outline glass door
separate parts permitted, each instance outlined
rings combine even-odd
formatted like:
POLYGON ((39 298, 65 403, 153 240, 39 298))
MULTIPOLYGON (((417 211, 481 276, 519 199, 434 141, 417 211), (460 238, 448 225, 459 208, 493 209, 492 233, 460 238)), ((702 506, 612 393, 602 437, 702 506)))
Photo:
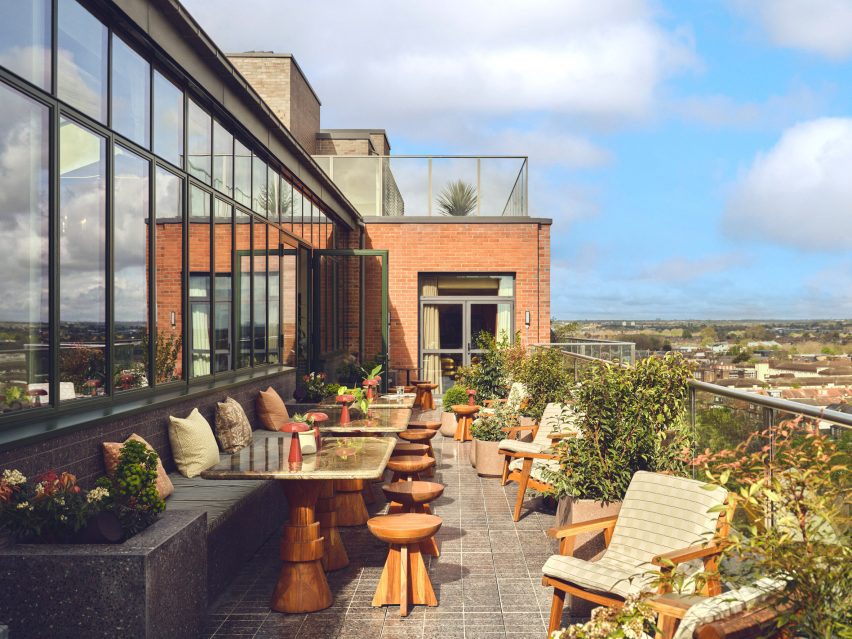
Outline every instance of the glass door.
POLYGON ((511 342, 513 338, 512 326, 513 306, 511 302, 472 302, 466 302, 466 313, 469 339, 466 365, 478 361, 479 356, 482 352, 477 341, 480 333, 485 332, 489 334, 497 340, 505 339, 511 342))

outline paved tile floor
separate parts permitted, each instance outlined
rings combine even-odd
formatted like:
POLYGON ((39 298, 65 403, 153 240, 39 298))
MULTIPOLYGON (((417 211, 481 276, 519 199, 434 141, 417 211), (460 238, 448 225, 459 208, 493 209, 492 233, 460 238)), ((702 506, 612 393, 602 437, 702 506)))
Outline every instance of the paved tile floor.
MULTIPOLYGON (((511 510, 516 494, 514 486, 500 487, 498 479, 479 478, 468 461, 470 443, 460 444, 439 434, 433 441, 438 463, 435 480, 446 486, 443 496, 433 504, 434 512, 444 520, 439 534, 440 558, 425 557, 440 606, 436 607, 415 606, 408 618, 400 618, 398 607, 374 608, 370 606, 387 552, 387 546, 373 537, 366 528, 340 528, 351 562, 347 568, 327 574, 335 602, 330 609, 306 615, 288 615, 270 611, 269 602, 279 568, 277 537, 271 539, 245 567, 229 589, 214 603, 208 622, 206 637, 329 639, 387 639, 544 639, 552 591, 540 585, 540 569, 547 557, 557 550, 557 544, 543 532, 553 524, 553 512, 547 512, 540 499, 527 499, 526 506, 533 509, 517 523, 512 522, 511 510)), ((386 507, 379 484, 372 484, 377 503, 370 506, 371 514, 383 511, 386 507)))

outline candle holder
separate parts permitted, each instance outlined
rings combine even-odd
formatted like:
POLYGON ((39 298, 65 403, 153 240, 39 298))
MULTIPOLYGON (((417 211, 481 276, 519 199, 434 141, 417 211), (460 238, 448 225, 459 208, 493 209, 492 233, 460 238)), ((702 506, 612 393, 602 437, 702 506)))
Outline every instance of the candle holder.
POLYGON ((470 406, 474 406, 475 404, 476 389, 469 389, 467 390, 468 400, 468 405, 470 406))
POLYGON ((339 421, 339 425, 346 425, 350 423, 351 419, 349 411, 349 406, 355 401, 355 397, 352 395, 337 395, 336 402, 341 405, 341 413, 339 421))
POLYGON ((299 437, 299 433, 308 431, 309 427, 304 423, 291 421, 283 424, 279 431, 291 434, 291 440, 288 458, 288 463, 291 470, 298 470, 297 466, 300 467, 303 460, 300 441, 299 437))

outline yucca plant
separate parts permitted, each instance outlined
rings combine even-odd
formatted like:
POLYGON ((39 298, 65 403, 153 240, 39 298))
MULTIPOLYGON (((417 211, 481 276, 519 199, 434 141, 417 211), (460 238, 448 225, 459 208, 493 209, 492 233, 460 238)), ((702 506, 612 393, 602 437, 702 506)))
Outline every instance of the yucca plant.
POLYGON ((438 207, 442 214, 454 216, 467 216, 476 208, 477 200, 476 188, 460 179, 448 184, 439 196, 437 200, 438 207))

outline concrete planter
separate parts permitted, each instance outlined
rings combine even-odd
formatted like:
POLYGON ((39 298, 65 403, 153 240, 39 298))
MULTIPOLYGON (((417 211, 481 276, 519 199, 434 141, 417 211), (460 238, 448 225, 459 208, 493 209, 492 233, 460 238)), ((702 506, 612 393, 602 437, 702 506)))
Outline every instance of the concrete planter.
POLYGON ((475 451, 475 466, 478 475, 486 477, 498 477, 502 475, 504 457, 498 454, 499 446, 500 442, 484 441, 474 439, 472 443, 472 447, 475 451))
POLYGON ((453 437, 456 430, 456 421, 455 414, 451 412, 442 412, 441 417, 441 421, 440 434, 446 437, 453 437))
POLYGON ((179 639, 199 636, 203 630, 207 605, 206 514, 195 511, 167 511, 149 528, 121 544, 18 544, 0 549, 0 617, 9 627, 10 635, 18 639, 56 637, 89 639, 123 637, 145 639, 179 639))
POLYGON ((476 468, 476 452, 477 454, 476 445, 476 440, 474 439, 464 446, 468 452, 468 458, 472 467, 476 468))
MULTIPOLYGON (((600 502, 582 499, 576 500, 564 497, 559 499, 556 514, 556 526, 578 523, 604 517, 617 516, 621 507, 621 502, 614 502, 605 506, 600 502)), ((573 556, 589 561, 597 560, 603 553, 605 546, 603 531, 589 533, 576 536, 573 556)), ((596 605, 581 599, 569 595, 566 599, 566 606, 570 607, 572 617, 588 617, 596 605)))

